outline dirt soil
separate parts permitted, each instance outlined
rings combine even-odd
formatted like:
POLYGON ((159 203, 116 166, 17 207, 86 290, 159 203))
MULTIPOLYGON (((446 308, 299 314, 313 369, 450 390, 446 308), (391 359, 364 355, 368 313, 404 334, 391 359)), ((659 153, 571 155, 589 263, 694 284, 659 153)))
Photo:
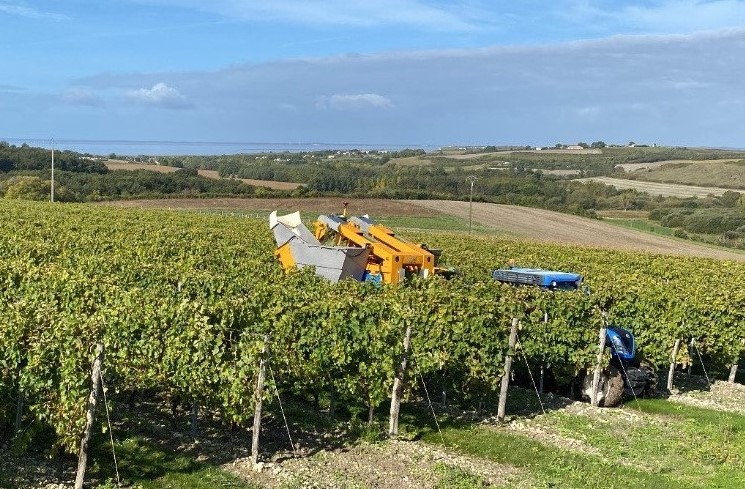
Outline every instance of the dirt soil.
MULTIPOLYGON (((473 218, 474 222, 510 233, 534 241, 570 244, 626 250, 702 257, 726 260, 745 261, 745 254, 697 244, 683 240, 664 237, 616 226, 597 220, 540 209, 485 203, 473 203, 473 218)), ((417 205, 467 219, 469 215, 469 203, 457 201, 406 201, 417 205)))
POLYGON ((673 390, 673 394, 668 398, 672 401, 684 404, 723 411, 745 414, 745 385, 737 383, 731 383, 723 381, 715 381, 709 386, 707 381, 699 376, 697 385, 685 380, 682 375, 676 375, 675 384, 681 387, 673 390))
POLYGON ((405 488, 424 489, 434 487, 441 483, 441 467, 450 467, 479 477, 489 485, 501 485, 521 473, 517 468, 477 458, 456 454, 450 451, 420 442, 406 441, 389 441, 373 444, 366 443, 332 451, 321 451, 309 457, 287 459, 279 463, 263 463, 259 473, 247 457, 222 466, 227 470, 267 488, 288 487, 340 489, 345 488, 366 488, 391 489, 405 488))
MULTIPOLYGON (((200 443, 193 443, 188 433, 188 425, 182 421, 177 431, 160 409, 143 405, 136 411, 138 419, 115 423, 117 432, 137 432, 146 424, 150 433, 160 440, 164 449, 185 454, 195 459, 210 463, 266 488, 379 488, 384 489, 441 487, 449 469, 479 477, 485 484, 499 486, 508 483, 528 483, 530 477, 519 468, 484 459, 460 454, 450 449, 418 441, 393 440, 374 443, 350 443, 345 430, 306 431, 292 427, 296 453, 290 451, 284 425, 278 419, 266 422, 262 429, 263 462, 254 468, 249 458, 250 436, 249 429, 226 434, 226 428, 214 420, 207 418, 200 420, 200 443)), ((515 433, 567 451, 597 456, 602 453, 581 437, 557 429, 545 415, 527 416, 511 415, 507 424, 498 424, 494 417, 471 411, 460 411, 452 408, 447 411, 454 418, 481 423, 484 428, 515 433)), ((717 410, 745 414, 745 385, 716 381, 710 387, 705 378, 677 372, 671 401, 717 410)), ((546 410, 586 418, 589 422, 603 425, 642 426, 664 422, 657 416, 636 410, 633 401, 629 401, 625 409, 596 408, 591 405, 546 393, 540 397, 546 410)), ((74 464, 68 463, 62 480, 57 479, 55 467, 47 457, 38 456, 26 463, 15 480, 29 488, 58 489, 72 487, 74 464)), ((17 472, 16 459, 3 447, 0 451, 0 469, 7 473, 17 472)))

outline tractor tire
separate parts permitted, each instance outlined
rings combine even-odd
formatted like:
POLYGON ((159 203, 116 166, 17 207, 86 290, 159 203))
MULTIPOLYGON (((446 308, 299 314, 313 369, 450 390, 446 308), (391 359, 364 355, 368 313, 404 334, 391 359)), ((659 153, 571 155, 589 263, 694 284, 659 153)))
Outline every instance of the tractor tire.
POLYGON ((602 398, 599 404, 602 407, 616 407, 620 405, 624 396, 624 381, 621 372, 615 367, 609 365, 608 369, 603 371, 601 377, 601 384, 602 398))
MULTIPOLYGON (((616 367, 610 366, 607 369, 602 371, 598 387, 599 406, 604 407, 614 407, 619 405, 623 399, 625 384, 620 371, 616 367)), ((589 374, 585 374, 580 381, 582 398, 587 401, 591 400, 592 396, 592 389, 593 375, 589 374)))
POLYGON ((654 397, 658 395, 657 386, 658 388, 658 377, 655 367, 645 361, 641 363, 641 368, 647 372, 649 377, 648 383, 646 388, 643 394, 645 398, 646 397, 654 397))

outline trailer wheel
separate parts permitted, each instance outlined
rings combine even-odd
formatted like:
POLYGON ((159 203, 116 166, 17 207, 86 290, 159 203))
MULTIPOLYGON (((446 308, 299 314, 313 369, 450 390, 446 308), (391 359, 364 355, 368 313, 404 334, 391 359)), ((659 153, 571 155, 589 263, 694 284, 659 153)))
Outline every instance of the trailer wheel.
POLYGON ((624 381, 621 372, 615 367, 609 365, 608 369, 603 371, 601 375, 601 384, 602 398, 599 405, 603 407, 615 407, 621 404, 624 394, 624 381))

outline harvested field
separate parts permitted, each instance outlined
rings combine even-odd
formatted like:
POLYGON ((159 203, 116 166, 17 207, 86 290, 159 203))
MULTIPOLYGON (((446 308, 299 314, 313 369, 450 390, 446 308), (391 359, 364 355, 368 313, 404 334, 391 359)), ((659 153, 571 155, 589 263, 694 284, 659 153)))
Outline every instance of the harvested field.
POLYGON ((675 160, 668 160, 643 163, 628 163, 616 165, 618 167, 622 168, 627 172, 632 172, 643 169, 651 169, 658 168, 667 164, 697 164, 720 163, 726 163, 736 161, 738 161, 733 159, 721 160, 686 160, 679 159, 675 160))
MULTIPOLYGON (((257 186, 261 186, 273 189, 282 190, 293 190, 305 185, 300 183, 271 181, 267 180, 245 179, 241 178, 240 181, 249 185, 257 186)), ((224 177, 219 176, 218 172, 214 170, 200 170, 197 171, 199 175, 207 178, 220 179, 224 177)))
MULTIPOLYGON (((121 160, 108 160, 105 164, 109 170, 126 170, 130 171, 137 170, 144 170, 153 171, 161 173, 171 173, 181 169, 177 167, 151 164, 134 163, 121 160)), ((243 179, 237 179, 246 184, 256 186, 261 186, 273 189, 282 190, 293 190, 304 185, 300 183, 271 181, 267 180, 243 179)), ((216 170, 205 170, 199 169, 198 174, 206 178, 217 179, 223 179, 216 170)))
MULTIPOLYGON (((473 203, 473 220, 479 224, 508 232, 517 236, 536 241, 550 242, 656 253, 745 261, 745 254, 718 248, 709 247, 685 241, 618 227, 601 221, 546 210, 514 206, 485 203, 473 203)), ((468 219, 469 213, 469 203, 457 201, 407 201, 420 206, 468 219)))
POLYGON ((644 171, 634 172, 633 178, 640 180, 687 185, 715 187, 725 187, 733 189, 740 189, 745 188, 745 165, 728 160, 729 161, 720 161, 672 164, 664 165, 644 171))
POLYGON ((545 174, 560 176, 574 176, 580 174, 581 170, 570 169, 562 170, 531 169, 536 172, 540 171, 545 174))
POLYGON ((602 150, 598 149, 583 149, 577 150, 561 149, 534 150, 510 150, 494 152, 482 153, 456 154, 444 154, 444 156, 450 159, 461 160, 469 160, 484 157, 491 158, 514 153, 526 153, 549 154, 591 155, 598 154, 602 154, 602 150))
POLYGON ((716 187, 704 187, 689 185, 632 180, 604 177, 593 177, 589 178, 578 179, 575 181, 584 182, 591 181, 603 183, 607 185, 613 186, 620 190, 627 189, 635 189, 641 192, 645 192, 651 195, 674 196, 683 198, 690 197, 705 197, 711 194, 718 196, 731 189, 716 187))
POLYGON ((109 170, 125 170, 129 171, 140 170, 147 170, 162 173, 169 173, 174 172, 180 168, 153 164, 135 163, 123 160, 108 160, 104 163, 109 170))

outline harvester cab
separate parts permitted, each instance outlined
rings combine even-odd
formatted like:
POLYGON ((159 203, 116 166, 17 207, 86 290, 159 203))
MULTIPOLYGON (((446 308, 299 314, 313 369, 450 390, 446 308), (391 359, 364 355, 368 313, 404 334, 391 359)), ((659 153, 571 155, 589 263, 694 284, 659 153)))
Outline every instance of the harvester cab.
MULTIPOLYGON (((599 388, 600 404, 607 407, 617 406, 622 402, 624 394, 631 396, 638 396, 655 393, 657 383, 657 376, 654 369, 638 358, 635 346, 635 338, 631 331, 616 325, 609 325, 606 330, 606 347, 610 348, 611 360, 607 369, 603 371, 599 388)), ((589 288, 582 288, 582 276, 574 273, 547 270, 535 268, 520 268, 511 264, 508 268, 494 270, 491 275, 495 280, 514 285, 534 286, 553 291, 582 290, 589 293, 589 288)), ((592 391, 592 377, 586 374, 582 380, 582 391, 583 397, 589 398, 592 391)))

